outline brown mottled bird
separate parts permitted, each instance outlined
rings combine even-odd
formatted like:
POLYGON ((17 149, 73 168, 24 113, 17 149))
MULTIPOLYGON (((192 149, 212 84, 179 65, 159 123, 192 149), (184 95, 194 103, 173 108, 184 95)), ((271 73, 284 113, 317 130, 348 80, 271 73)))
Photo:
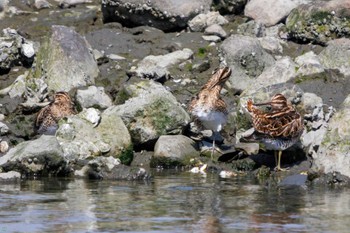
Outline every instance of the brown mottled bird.
POLYGON ((73 103, 68 93, 64 92, 56 92, 54 95, 53 101, 50 102, 50 104, 41 109, 38 114, 36 118, 35 124, 35 128, 36 128, 38 133, 41 134, 54 135, 58 127, 57 122, 62 118, 76 113, 74 109, 73 103))
POLYGON ((282 151, 294 145, 299 139, 303 131, 303 121, 301 116, 282 94, 277 94, 272 97, 270 102, 254 104, 250 98, 247 102, 247 109, 251 114, 255 131, 250 137, 254 140, 264 144, 266 149, 275 151, 275 158, 277 161, 277 150, 278 152, 277 170, 281 170, 280 163, 282 151), (265 112, 260 110, 257 106, 262 106, 267 105, 271 106, 271 111, 265 112))
POLYGON ((204 129, 212 130, 213 134, 213 147, 211 155, 213 157, 215 146, 215 134, 221 131, 223 127, 227 120, 227 115, 228 113, 226 104, 221 97, 220 92, 222 89, 225 82, 227 81, 231 74, 231 70, 228 66, 217 70, 208 81, 202 88, 198 94, 192 100, 189 106, 189 111, 193 117, 194 121, 197 125, 206 128, 204 129))

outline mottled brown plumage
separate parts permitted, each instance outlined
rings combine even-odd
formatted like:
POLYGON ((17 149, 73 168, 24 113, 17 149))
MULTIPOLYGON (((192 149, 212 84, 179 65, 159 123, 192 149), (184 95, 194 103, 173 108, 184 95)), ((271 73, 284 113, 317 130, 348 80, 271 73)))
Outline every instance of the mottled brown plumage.
MULTIPOLYGON (((193 117, 195 123, 202 127, 206 129, 212 130, 214 134, 220 132, 223 126, 226 122, 228 113, 226 104, 221 97, 220 93, 222 89, 225 82, 227 81, 231 74, 231 70, 228 66, 217 70, 208 81, 202 88, 195 98, 193 98, 189 106, 189 111, 193 117)), ((215 137, 213 143, 213 149, 215 145, 215 137)))
POLYGON ((282 150, 285 150, 297 142, 303 131, 303 120, 301 116, 282 94, 275 94, 272 98, 270 102, 254 104, 250 98, 247 102, 247 110, 251 113, 254 128, 256 132, 252 135, 256 140, 264 144, 267 149, 278 151, 278 156, 277 169, 281 170, 280 166, 280 162, 282 150), (271 107, 271 111, 266 112, 261 110, 256 106, 268 105, 271 107))
POLYGON ((247 110, 251 113, 253 121, 253 125, 256 130, 261 133, 266 134, 273 137, 294 137, 298 136, 303 129, 303 123, 302 118, 292 105, 288 103, 286 98, 281 94, 276 94, 271 100, 271 102, 254 104, 250 98, 247 103, 247 110), (264 112, 255 106, 259 106, 261 105, 271 105, 271 112, 264 112))
POLYGON ((48 105, 41 109, 37 115, 35 123, 35 126, 39 134, 51 134, 49 135, 55 134, 58 127, 57 122, 62 118, 76 113, 74 109, 74 106, 67 92, 56 92, 53 101, 48 105))

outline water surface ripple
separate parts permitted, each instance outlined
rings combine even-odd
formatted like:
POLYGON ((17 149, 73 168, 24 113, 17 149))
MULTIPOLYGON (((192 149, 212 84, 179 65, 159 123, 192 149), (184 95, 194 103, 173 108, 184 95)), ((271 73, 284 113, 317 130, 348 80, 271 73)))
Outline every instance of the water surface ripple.
POLYGON ((187 172, 156 173, 152 181, 95 181, 63 179, 54 179, 26 180, 16 184, 1 184, 0 189, 0 233, 5 232, 153 232, 157 233, 166 232, 313 232, 349 232, 350 226, 350 193, 346 190, 334 190, 318 188, 302 188, 298 187, 282 188, 270 188, 260 183, 254 178, 240 176, 227 179, 223 179, 214 174, 204 176, 187 172))

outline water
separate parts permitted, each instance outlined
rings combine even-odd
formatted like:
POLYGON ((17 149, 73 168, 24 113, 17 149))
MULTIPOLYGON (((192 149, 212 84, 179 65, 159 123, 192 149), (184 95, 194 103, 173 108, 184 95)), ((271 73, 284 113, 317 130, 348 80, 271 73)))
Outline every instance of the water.
POLYGON ((225 179, 220 178, 214 174, 209 174, 205 177, 201 175, 184 172, 156 173, 152 181, 127 182, 123 181, 95 181, 60 179, 27 180, 17 184, 1 184, 0 189, 0 233, 5 232, 157 232, 289 232, 349 232, 350 222, 350 193, 346 190, 335 190, 316 188, 269 188, 252 178, 241 176, 225 179))

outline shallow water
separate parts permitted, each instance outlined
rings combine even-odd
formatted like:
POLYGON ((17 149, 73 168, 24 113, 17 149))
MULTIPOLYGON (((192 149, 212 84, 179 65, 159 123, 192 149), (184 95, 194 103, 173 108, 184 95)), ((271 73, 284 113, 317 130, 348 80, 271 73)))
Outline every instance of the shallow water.
POLYGON ((29 180, 16 184, 1 184, 0 189, 0 232, 165 232, 349 232, 350 222, 350 193, 346 190, 333 190, 317 188, 296 187, 284 188, 269 188, 260 183, 256 179, 243 176, 223 179, 214 174, 203 175, 186 172, 155 173, 154 180, 148 181, 129 182, 123 181, 97 181, 54 179, 29 180))

